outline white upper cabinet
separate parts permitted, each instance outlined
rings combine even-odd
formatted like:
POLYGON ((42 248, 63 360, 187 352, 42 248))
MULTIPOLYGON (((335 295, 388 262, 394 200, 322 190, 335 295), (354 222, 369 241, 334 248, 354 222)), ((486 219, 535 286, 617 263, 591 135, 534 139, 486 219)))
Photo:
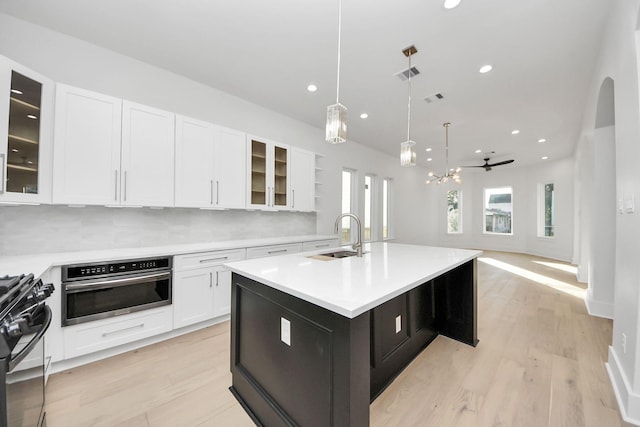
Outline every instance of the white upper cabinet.
POLYGON ((215 125, 205 122, 177 115, 176 120, 176 134, 175 169, 176 173, 175 192, 175 205, 181 207, 212 207, 215 201, 214 158, 215 125))
POLYGON ((122 100, 108 96, 61 84, 56 86, 56 104, 53 187, 53 203, 97 205, 114 205, 120 203, 120 161, 122 100))
POLYGON ((245 208, 246 158, 245 133, 224 128, 202 121, 181 116, 176 116, 176 206, 187 207, 216 208, 245 208))
POLYGON ((0 202, 17 203, 49 203, 51 199, 51 142, 53 111, 53 82, 47 78, 0 55, 0 202))
POLYGON ((226 208, 245 209, 246 203, 246 134, 235 130, 217 127, 214 161, 215 181, 216 187, 215 198, 216 206, 226 208))
POLYGON ((121 190, 121 204, 131 206, 174 206, 174 164, 175 114, 127 101, 123 101, 122 138, 121 165, 122 169, 121 190))
POLYGON ((298 211, 314 211, 315 207, 315 153, 292 148, 291 151, 291 165, 290 169, 291 173, 291 209, 298 211))
POLYGON ((288 200, 289 186, 289 146, 267 141, 259 138, 247 137, 247 149, 249 153, 248 164, 248 207, 275 210, 282 210, 289 209, 290 205, 288 200))

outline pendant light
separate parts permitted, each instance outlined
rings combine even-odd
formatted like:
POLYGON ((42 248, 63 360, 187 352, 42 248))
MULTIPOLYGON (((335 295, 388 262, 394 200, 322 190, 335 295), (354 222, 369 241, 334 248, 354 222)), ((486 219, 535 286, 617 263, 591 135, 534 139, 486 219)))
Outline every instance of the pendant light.
POLYGON ((339 102, 340 63, 341 41, 341 8, 342 0, 339 0, 338 23, 338 38, 337 61, 337 73, 336 96, 336 103, 327 107, 326 130, 325 138, 327 142, 334 144, 344 143, 346 140, 347 125, 346 121, 347 117, 347 108, 339 102))
POLYGON ((426 184, 430 184, 431 182, 435 182, 438 184, 446 183, 450 180, 454 181, 459 184, 461 183, 461 179, 460 174, 461 168, 459 167, 455 169, 449 169, 448 162, 448 130, 451 123, 447 122, 442 124, 445 128, 445 145, 446 167, 445 172, 442 176, 437 175, 432 172, 428 174, 429 178, 426 182, 426 184))
POLYGON ((407 132, 407 140, 401 143, 401 147, 400 160, 401 166, 416 166, 416 159, 415 142, 411 140, 410 135, 411 113, 411 78, 413 73, 411 65, 411 56, 417 52, 417 49, 412 45, 402 51, 404 55, 408 57, 409 66, 408 71, 408 109, 407 132))

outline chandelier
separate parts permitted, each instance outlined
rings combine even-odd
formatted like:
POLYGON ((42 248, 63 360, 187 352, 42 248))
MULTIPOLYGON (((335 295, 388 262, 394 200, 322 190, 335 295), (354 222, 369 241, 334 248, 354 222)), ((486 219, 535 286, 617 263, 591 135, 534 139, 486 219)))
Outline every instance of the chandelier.
POLYGON ((459 167, 455 169, 449 169, 448 162, 448 129, 451 123, 447 122, 442 124, 445 128, 445 146, 446 166, 445 173, 440 176, 430 172, 428 174, 429 179, 426 180, 426 184, 431 184, 429 183, 435 182, 438 184, 446 183, 450 180, 454 181, 459 184, 461 183, 461 179, 460 174, 461 168, 459 167))
POLYGON ((338 38, 337 61, 337 74, 336 97, 336 103, 327 107, 326 127, 325 140, 330 143, 335 144, 343 143, 346 141, 347 123, 347 108, 339 102, 340 63, 341 41, 341 7, 342 1, 339 0, 338 23, 338 38))
POLYGON ((409 66, 408 71, 408 109, 407 132, 407 140, 401 143, 401 147, 400 160, 401 166, 416 166, 416 159, 415 142, 410 137, 411 111, 411 78, 413 73, 411 65, 411 56, 417 52, 417 49, 412 45, 402 51, 404 55, 408 57, 409 66))

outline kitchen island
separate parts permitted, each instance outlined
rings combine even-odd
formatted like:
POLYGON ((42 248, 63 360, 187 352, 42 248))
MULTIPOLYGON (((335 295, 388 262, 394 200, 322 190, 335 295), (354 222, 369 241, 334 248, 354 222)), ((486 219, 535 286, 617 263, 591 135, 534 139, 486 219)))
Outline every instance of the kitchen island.
POLYGON ((232 271, 231 352, 232 392, 257 424, 269 426, 290 425, 313 426, 367 426, 369 422, 369 404, 401 371, 409 362, 440 333, 473 346, 477 345, 476 259, 482 252, 469 250, 386 243, 366 244, 364 257, 332 258, 319 252, 296 254, 226 264, 232 271))

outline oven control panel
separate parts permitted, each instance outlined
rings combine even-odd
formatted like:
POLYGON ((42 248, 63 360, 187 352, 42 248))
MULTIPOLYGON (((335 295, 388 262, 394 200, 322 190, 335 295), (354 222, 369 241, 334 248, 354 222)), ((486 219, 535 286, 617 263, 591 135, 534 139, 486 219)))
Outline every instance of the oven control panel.
POLYGON ((150 258, 103 263, 69 265, 62 268, 62 276, 63 281, 74 280, 78 280, 103 276, 135 272, 154 271, 162 269, 165 270, 171 268, 171 257, 162 257, 158 258, 150 258))

